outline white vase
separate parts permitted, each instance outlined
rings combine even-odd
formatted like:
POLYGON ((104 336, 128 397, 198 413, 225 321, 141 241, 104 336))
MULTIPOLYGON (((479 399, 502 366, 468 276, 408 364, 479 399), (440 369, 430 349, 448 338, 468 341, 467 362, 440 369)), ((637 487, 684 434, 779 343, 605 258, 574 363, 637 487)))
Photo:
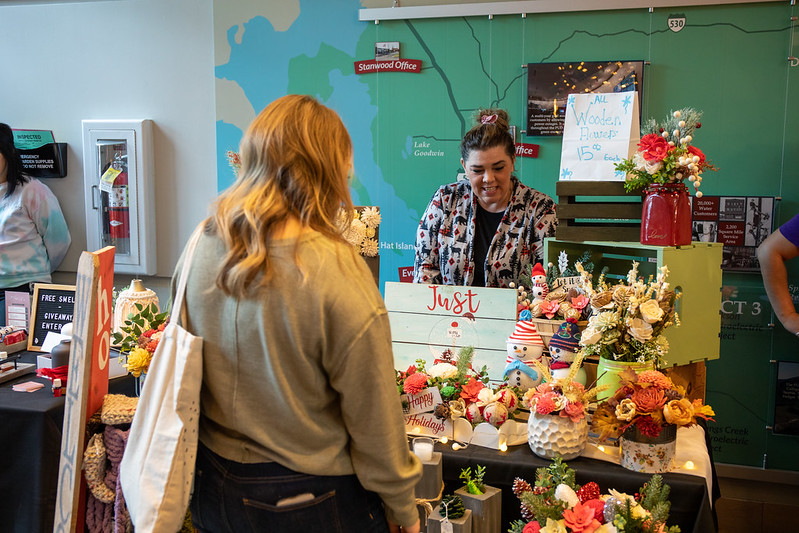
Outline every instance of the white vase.
POLYGON ((561 456, 563 460, 570 460, 580 456, 587 442, 588 426, 585 415, 579 422, 573 422, 570 418, 552 414, 544 415, 532 411, 528 420, 528 443, 533 452, 541 458, 550 459, 561 456))

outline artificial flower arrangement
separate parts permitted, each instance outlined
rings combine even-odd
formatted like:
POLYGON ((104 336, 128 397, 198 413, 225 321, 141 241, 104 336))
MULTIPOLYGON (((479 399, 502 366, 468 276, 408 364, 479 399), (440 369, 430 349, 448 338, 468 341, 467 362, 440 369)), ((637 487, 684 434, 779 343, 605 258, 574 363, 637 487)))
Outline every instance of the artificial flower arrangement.
POLYGON ((600 403, 592 417, 592 427, 602 441, 609 437, 618 438, 626 429, 635 425, 642 434, 651 438, 657 438, 665 426, 670 424, 679 427, 688 427, 697 423, 697 417, 710 421, 715 414, 710 405, 704 405, 701 399, 691 401, 686 397, 684 388, 673 383, 671 379, 658 371, 649 370, 638 373, 629 368, 620 374, 620 386, 612 397, 600 403))
POLYGON ((590 289, 590 275, 593 270, 593 264, 590 260, 590 252, 586 251, 574 267, 569 266, 568 256, 565 251, 561 251, 558 257, 558 264, 548 263, 546 271, 540 263, 529 267, 521 278, 521 285, 517 288, 518 296, 517 317, 527 309, 533 319, 545 318, 555 320, 573 319, 579 321, 587 320, 591 313, 588 296, 590 289), (588 287, 576 269, 581 264, 582 271, 588 274, 588 287))
POLYGON ((146 374, 169 317, 169 312, 160 312, 156 304, 152 303, 145 306, 139 303, 135 304, 136 312, 129 314, 121 328, 122 332, 114 332, 113 337, 114 345, 119 346, 120 354, 126 358, 125 367, 134 377, 139 377, 142 373, 146 374))
POLYGON ((598 356, 609 360, 629 362, 641 362, 654 361, 656 367, 662 366, 662 359, 668 351, 669 345, 663 333, 666 328, 674 324, 679 325, 679 318, 675 310, 675 302, 679 296, 667 284, 668 267, 661 267, 655 279, 644 280, 638 276, 638 262, 633 262, 625 280, 615 284, 606 281, 603 272, 591 294, 590 302, 593 312, 579 342, 586 356, 598 356))
POLYGON ((235 151, 231 150, 226 150, 226 156, 229 165, 233 171, 236 177, 240 171, 241 167, 241 159, 239 153, 235 151))
MULTIPOLYGON (((615 165, 616 170, 626 172, 625 190, 630 191, 639 190, 653 184, 681 183, 687 178, 698 189, 702 181, 702 172, 718 170, 706 158, 702 151, 691 144, 695 130, 701 127, 699 120, 703 116, 701 112, 690 107, 670 113, 664 121, 659 123, 653 119, 646 122, 641 130, 644 134, 633 157, 615 165)), ((702 192, 697 190, 697 197, 701 198, 702 192)))
POLYGON ((381 216, 378 207, 365 207, 359 212, 357 209, 353 211, 351 220, 348 227, 346 223, 347 219, 345 211, 341 210, 338 215, 337 224, 341 228, 343 236, 347 242, 358 249, 361 255, 368 257, 374 257, 378 255, 379 251, 379 244, 376 238, 377 231, 381 220, 381 216))
MULTIPOLYGON (((436 387, 439 391, 443 402, 435 406, 434 415, 440 420, 463 418, 469 421, 473 427, 485 421, 497 428, 519 411, 519 403, 518 394, 512 388, 504 386, 495 391, 491 389, 486 365, 479 370, 473 369, 471 364, 474 353, 474 347, 464 347, 459 352, 457 358, 450 352, 444 354, 444 359, 436 360, 434 365, 427 369, 424 360, 419 359, 405 371, 397 371, 396 380, 399 393, 412 395, 420 393, 429 387, 436 387)), ((407 409, 407 405, 402 406, 407 409)))
POLYGON ((670 507, 669 497, 670 487, 664 484, 661 476, 656 474, 634 496, 612 490, 603 495, 597 483, 589 482, 581 486, 575 482, 576 472, 557 457, 548 467, 541 467, 536 470, 535 486, 520 478, 516 478, 513 485, 513 493, 520 499, 522 519, 512 523, 508 533, 679 533, 679 526, 666 526, 670 507))
POLYGON ((585 418, 589 405, 596 397, 598 393, 606 389, 606 385, 586 389, 582 384, 574 380, 581 367, 584 356, 579 352, 569 367, 569 372, 563 378, 553 378, 548 367, 539 361, 534 361, 535 369, 543 375, 543 383, 534 388, 529 389, 523 396, 522 405, 540 415, 552 415, 570 418, 572 422, 578 422, 585 418))

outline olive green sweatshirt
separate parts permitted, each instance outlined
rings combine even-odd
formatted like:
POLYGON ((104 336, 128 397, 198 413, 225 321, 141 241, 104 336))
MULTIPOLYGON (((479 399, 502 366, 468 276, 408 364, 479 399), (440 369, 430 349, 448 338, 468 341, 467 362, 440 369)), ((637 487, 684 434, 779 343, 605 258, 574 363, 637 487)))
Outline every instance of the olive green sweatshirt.
MULTIPOLYGON (((395 384, 390 330, 386 309, 366 263, 345 244, 336 243, 312 231, 296 240, 276 240, 270 247, 274 276, 267 289, 253 290, 244 301, 226 296, 214 284, 225 249, 216 236, 203 235, 199 241, 189 275, 186 294, 187 330, 204 339, 200 429, 199 440, 214 452, 230 460, 245 463, 273 461, 296 471, 314 475, 356 475, 365 488, 380 494, 390 520, 404 527, 418 520, 413 490, 421 474, 421 465, 407 446, 400 401, 395 384), (295 265, 295 252, 301 269, 295 265)), ((173 279, 173 286, 183 261, 182 256, 173 279)))

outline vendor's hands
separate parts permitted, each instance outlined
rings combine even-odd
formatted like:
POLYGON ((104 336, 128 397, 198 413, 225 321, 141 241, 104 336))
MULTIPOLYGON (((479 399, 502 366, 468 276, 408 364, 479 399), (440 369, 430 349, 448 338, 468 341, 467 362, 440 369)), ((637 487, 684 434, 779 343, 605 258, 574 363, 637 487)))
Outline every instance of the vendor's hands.
POLYGON ((389 522, 389 528, 391 533, 420 533, 420 521, 417 521, 414 525, 406 527, 401 527, 393 523, 389 522))

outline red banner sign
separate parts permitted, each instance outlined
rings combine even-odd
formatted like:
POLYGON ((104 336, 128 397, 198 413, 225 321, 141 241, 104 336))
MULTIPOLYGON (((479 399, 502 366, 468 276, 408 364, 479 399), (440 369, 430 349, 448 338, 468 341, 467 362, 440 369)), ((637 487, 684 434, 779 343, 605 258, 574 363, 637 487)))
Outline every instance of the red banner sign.
POLYGON ((520 143, 516 143, 516 156, 522 157, 537 158, 539 151, 539 145, 535 144, 520 143))
POLYGON ((365 74, 379 72, 402 72, 421 73, 422 60, 402 59, 394 60, 367 60, 354 62, 355 74, 365 74))

